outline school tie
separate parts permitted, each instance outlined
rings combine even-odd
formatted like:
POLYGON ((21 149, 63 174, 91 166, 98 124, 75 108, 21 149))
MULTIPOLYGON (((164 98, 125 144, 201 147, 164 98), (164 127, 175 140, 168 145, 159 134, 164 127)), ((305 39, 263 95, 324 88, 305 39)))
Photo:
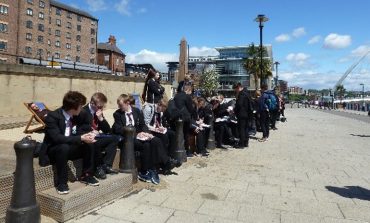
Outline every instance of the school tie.
POLYGON ((93 130, 97 130, 98 128, 98 118, 96 114, 94 114, 93 117, 92 124, 92 128, 93 130))
POLYGON ((132 112, 128 113, 126 113, 127 116, 129 120, 129 125, 132 126, 133 126, 132 112))

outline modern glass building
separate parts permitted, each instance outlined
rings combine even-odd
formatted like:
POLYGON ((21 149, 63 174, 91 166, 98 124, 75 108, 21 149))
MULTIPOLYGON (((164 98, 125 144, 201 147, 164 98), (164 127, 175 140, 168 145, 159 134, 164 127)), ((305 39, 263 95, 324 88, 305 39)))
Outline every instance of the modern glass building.
MULTIPOLYGON (((244 63, 246 58, 248 58, 247 51, 249 46, 228 46, 226 47, 216 47, 215 49, 219 52, 219 56, 199 57, 189 57, 189 61, 188 64, 189 68, 189 72, 197 74, 202 72, 196 72, 201 71, 204 66, 208 68, 213 67, 219 76, 219 81, 220 85, 218 91, 223 94, 227 96, 233 96, 234 94, 232 87, 234 84, 239 82, 250 90, 255 90, 254 79, 253 75, 248 74, 244 68, 244 63)), ((167 62, 169 68, 168 72, 170 79, 173 78, 174 74, 178 68, 178 62, 167 62)), ((271 59, 271 64, 273 64, 272 51, 272 45, 263 45, 267 50, 267 58, 271 59)), ((273 65, 270 70, 274 70, 273 65)), ((271 80, 269 82, 271 85, 271 80)))
MULTIPOLYGON (((236 83, 240 82, 244 86, 251 90, 255 89, 253 76, 247 73, 247 72, 244 68, 244 63, 246 58, 248 58, 247 51, 249 46, 232 46, 228 47, 216 47, 215 49, 220 53, 219 58, 215 59, 216 67, 216 71, 219 76, 220 87, 219 92, 220 92, 226 95, 232 94, 233 91, 232 86, 236 83)), ((272 59, 272 49, 271 45, 263 45, 267 50, 268 58, 272 59)))

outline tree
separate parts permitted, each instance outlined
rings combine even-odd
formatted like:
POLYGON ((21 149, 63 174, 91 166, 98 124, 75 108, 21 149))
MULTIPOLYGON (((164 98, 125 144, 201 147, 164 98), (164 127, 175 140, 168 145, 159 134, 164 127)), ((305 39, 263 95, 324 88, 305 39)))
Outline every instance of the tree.
POLYGON ((217 89, 219 85, 218 76, 215 70, 213 69, 209 70, 205 70, 201 75, 200 80, 200 88, 203 92, 203 94, 207 97, 212 95, 217 89))
POLYGON ((336 88, 336 93, 339 97, 341 101, 342 100, 344 95, 346 91, 346 90, 343 85, 338 85, 336 88))
MULTIPOLYGON (((272 76, 271 67, 272 67, 272 63, 270 59, 263 58, 262 63, 262 77, 261 74, 260 57, 261 47, 256 47, 253 43, 248 47, 247 52, 248 58, 246 58, 244 64, 244 68, 247 72, 248 73, 254 77, 254 82, 256 89, 259 89, 261 85, 266 83, 266 79, 271 76, 272 76)), ((267 56, 267 52, 266 48, 262 48, 262 53, 264 58, 265 57, 267 56)))

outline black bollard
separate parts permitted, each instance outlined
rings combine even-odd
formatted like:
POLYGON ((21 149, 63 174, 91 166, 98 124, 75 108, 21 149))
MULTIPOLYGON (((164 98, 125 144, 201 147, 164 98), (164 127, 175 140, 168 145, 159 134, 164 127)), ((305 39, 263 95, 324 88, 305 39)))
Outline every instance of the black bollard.
POLYGON ((36 223, 40 222, 40 208, 36 201, 35 184, 33 164, 33 153, 36 146, 36 141, 25 138, 20 141, 15 143, 14 147, 16 154, 16 167, 11 203, 7 210, 6 217, 6 223, 36 223))
POLYGON ((183 125, 183 121, 180 119, 176 121, 176 147, 173 156, 178 162, 186 162, 187 160, 186 152, 184 148, 184 144, 183 125))
POLYGON ((124 137, 124 146, 122 150, 121 151, 120 156, 119 171, 123 173, 132 173, 133 175, 133 181, 135 182, 137 178, 136 175, 135 159, 134 146, 135 128, 132 126, 125 126, 123 131, 124 137))
POLYGON ((216 148, 215 143, 214 125, 213 115, 209 115, 209 121, 210 119, 209 124, 210 125, 209 132, 209 136, 207 145, 207 149, 214 149, 216 148))

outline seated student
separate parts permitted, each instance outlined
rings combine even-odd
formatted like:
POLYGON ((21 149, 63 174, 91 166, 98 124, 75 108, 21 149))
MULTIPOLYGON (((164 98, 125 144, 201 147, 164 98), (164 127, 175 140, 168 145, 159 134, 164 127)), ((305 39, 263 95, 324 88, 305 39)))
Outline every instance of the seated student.
POLYGON ((191 115, 194 114, 195 109, 193 106, 192 99, 190 95, 192 94, 192 87, 189 85, 184 85, 183 89, 184 90, 177 93, 174 98, 174 104, 177 109, 181 112, 181 118, 183 122, 183 126, 184 144, 185 150, 189 158, 193 156, 191 151, 190 150, 190 146, 188 141, 189 135, 191 132, 191 115))
POLYGON ((154 107, 149 104, 145 104, 143 108, 144 119, 145 123, 153 135, 161 139, 163 145, 167 153, 170 157, 172 155, 175 149, 176 145, 176 136, 174 131, 169 128, 169 123, 166 123, 167 119, 164 115, 164 113, 167 107, 167 103, 162 98, 154 107))
POLYGON ((195 140, 196 146, 196 153, 202 156, 208 156, 208 152, 206 149, 206 130, 209 126, 204 123, 204 119, 200 118, 198 99, 199 98, 195 97, 193 99, 194 108, 195 107, 193 115, 192 113, 191 128, 191 133, 196 136, 196 142, 195 140))
POLYGON ((219 95, 214 107, 215 125, 214 124, 216 142, 216 146, 217 148, 226 149, 224 145, 224 141, 225 135, 226 133, 226 137, 229 141, 234 142, 234 139, 232 135, 231 130, 228 126, 228 124, 230 117, 230 113, 232 113, 232 108, 229 104, 225 102, 223 95, 219 95))
MULTIPOLYGON (((44 121, 47 115, 47 114, 51 111, 45 108, 46 107, 42 107, 41 108, 40 103, 34 102, 33 103, 29 103, 29 106, 36 114, 42 121, 44 121)), ((42 102, 41 104, 43 105, 42 102)))
POLYGON ((94 158, 95 148, 93 144, 96 142, 94 133, 79 134, 77 131, 78 126, 74 122, 75 117, 81 112, 82 107, 86 102, 86 97, 79 92, 75 91, 69 91, 64 95, 62 107, 50 112, 49 113, 45 120, 46 125, 44 142, 46 145, 48 155, 52 163, 55 163, 57 179, 56 180, 56 189, 59 194, 66 194, 70 192, 67 184, 68 178, 68 171, 67 160, 75 159, 82 156, 83 162, 83 168, 82 175, 79 179, 86 184, 98 187, 99 183, 92 175, 94 164, 94 158))
POLYGON ((205 154, 209 154, 209 153, 206 148, 207 148, 208 144, 208 140, 210 135, 210 128, 209 128, 211 123, 213 114, 212 111, 211 105, 207 104, 206 100, 204 98, 200 97, 198 99, 198 116, 200 120, 202 120, 204 128, 205 126, 204 133, 204 150, 205 154))
POLYGON ((117 146, 119 142, 119 137, 115 135, 111 135, 111 129, 109 124, 105 118, 103 112, 103 110, 107 102, 107 97, 102 93, 98 92, 93 94, 89 103, 85 106, 83 108, 79 116, 78 117, 82 123, 80 126, 80 132, 89 132, 93 131, 96 135, 95 140, 97 141, 93 144, 96 146, 97 153, 96 151, 95 162, 96 169, 94 175, 99 179, 106 179, 106 174, 116 174, 119 172, 112 169, 113 162, 116 154, 117 146), (105 151, 105 157, 102 156, 102 151, 105 151))
POLYGON ((169 170, 179 165, 176 161, 168 157, 164 149, 160 139, 147 132, 149 132, 148 128, 145 124, 144 117, 142 113, 139 109, 135 108, 130 105, 130 99, 128 95, 122 93, 117 100, 117 102, 119 109, 114 112, 114 123, 112 129, 115 134, 123 135, 123 131, 125 126, 132 126, 136 128, 136 133, 134 143, 134 147, 136 151, 140 151, 141 167, 138 176, 139 179, 145 182, 151 182, 154 184, 159 184, 160 182, 159 176, 157 170, 158 165, 163 165, 169 170))

